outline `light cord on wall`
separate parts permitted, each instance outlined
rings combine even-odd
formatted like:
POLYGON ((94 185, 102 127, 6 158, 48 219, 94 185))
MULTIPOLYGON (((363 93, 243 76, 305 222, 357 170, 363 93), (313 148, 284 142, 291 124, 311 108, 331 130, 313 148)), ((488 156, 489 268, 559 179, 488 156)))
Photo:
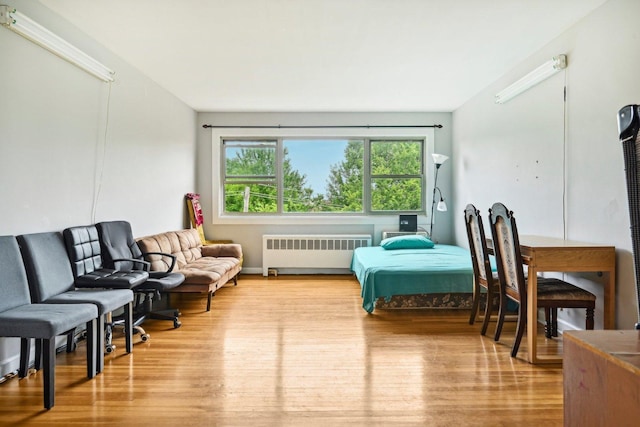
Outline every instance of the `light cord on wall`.
POLYGON ((562 209, 563 233, 563 239, 567 241, 567 221, 566 217, 567 213, 566 207, 567 203, 567 73, 565 68, 564 76, 563 99, 563 186, 562 209))
POLYGON ((103 136, 101 162, 99 165, 99 158, 98 154, 100 141, 98 138, 96 144, 96 152, 94 178, 94 194, 91 212, 91 222, 96 224, 96 218, 97 206, 101 191, 103 180, 106 153, 106 149, 109 124, 110 102, 112 85, 111 81, 108 86, 108 91, 106 107, 106 112, 103 136))

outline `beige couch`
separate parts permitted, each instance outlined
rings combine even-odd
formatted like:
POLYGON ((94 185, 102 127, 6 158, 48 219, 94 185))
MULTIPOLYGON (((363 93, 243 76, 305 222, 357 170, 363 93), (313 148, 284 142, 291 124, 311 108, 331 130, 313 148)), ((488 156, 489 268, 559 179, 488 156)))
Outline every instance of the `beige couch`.
MULTIPOLYGON (((177 258, 174 270, 185 275, 185 281, 180 286, 173 288, 170 292, 207 293, 207 311, 210 311, 211 299, 215 291, 231 280, 237 285, 237 278, 242 268, 242 249, 240 245, 232 243, 216 244, 203 246, 196 228, 167 232, 141 238, 137 240, 139 246, 143 253, 159 252, 172 254, 177 258)), ((172 261, 169 257, 153 254, 145 256, 151 264, 151 271, 166 271, 172 261)))

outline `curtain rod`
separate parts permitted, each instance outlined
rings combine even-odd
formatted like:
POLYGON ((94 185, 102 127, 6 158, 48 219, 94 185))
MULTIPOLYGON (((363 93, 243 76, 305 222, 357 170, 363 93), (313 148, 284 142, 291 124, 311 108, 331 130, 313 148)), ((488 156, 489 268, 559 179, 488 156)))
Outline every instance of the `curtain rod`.
POLYGON ((442 124, 426 125, 273 125, 269 126, 253 125, 213 125, 205 124, 202 128, 220 128, 261 129, 290 129, 313 128, 442 128, 442 124))

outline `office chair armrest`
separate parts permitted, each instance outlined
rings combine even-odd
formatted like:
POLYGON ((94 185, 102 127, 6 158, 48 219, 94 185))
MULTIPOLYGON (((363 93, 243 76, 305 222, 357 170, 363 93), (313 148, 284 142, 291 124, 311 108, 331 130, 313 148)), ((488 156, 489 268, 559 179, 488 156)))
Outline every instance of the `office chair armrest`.
POLYGON ((121 258, 117 259, 114 259, 113 262, 115 264, 118 262, 130 262, 134 264, 134 268, 136 264, 137 264, 141 265, 143 271, 149 271, 150 267, 150 263, 146 261, 134 258, 121 258))
POLYGON ((171 263, 167 270, 167 272, 171 272, 173 271, 176 264, 176 256, 172 254, 161 252, 147 252, 143 253, 143 256, 152 255, 157 255, 170 258, 171 259, 171 263))

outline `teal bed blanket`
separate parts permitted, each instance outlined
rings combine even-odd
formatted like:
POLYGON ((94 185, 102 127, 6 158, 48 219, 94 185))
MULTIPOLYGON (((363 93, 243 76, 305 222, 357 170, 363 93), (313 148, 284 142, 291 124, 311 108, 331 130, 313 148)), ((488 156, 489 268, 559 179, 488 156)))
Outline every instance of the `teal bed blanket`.
POLYGON ((363 299, 363 308, 369 313, 373 312, 376 300, 380 297, 390 298, 395 295, 409 295, 429 293, 444 293, 473 292, 473 271, 470 253, 467 249, 457 246, 436 244, 432 249, 410 249, 386 250, 379 246, 371 247, 361 247, 354 250, 351 267, 361 285, 361 295, 363 299))

